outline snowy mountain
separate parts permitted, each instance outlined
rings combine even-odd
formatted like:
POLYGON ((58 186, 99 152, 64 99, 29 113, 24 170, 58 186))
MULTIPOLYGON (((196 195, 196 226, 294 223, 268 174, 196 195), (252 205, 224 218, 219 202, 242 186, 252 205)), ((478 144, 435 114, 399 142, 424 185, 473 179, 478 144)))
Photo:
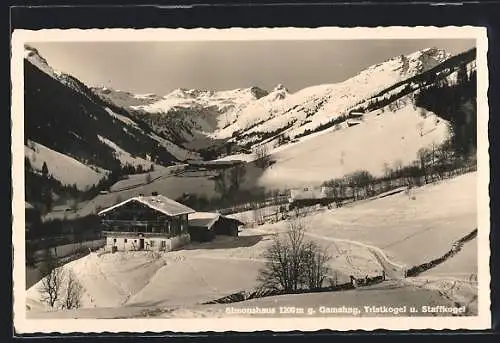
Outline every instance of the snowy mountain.
MULTIPOLYGON (((88 180, 94 180, 93 173, 139 167, 144 171, 154 165, 171 165, 191 159, 232 159, 253 160, 251 150, 258 145, 266 144, 277 163, 261 177, 257 184, 286 187, 295 182, 307 182, 310 175, 301 174, 301 178, 288 179, 277 174, 279 170, 294 173, 299 166, 292 161, 305 157, 299 164, 303 165, 316 155, 317 183, 329 175, 342 173, 353 168, 363 168, 375 173, 380 169, 380 159, 405 159, 405 151, 412 160, 415 151, 431 143, 438 143, 446 137, 446 117, 443 122, 431 109, 424 111, 432 119, 420 120, 422 109, 417 108, 415 97, 423 90, 442 83, 451 84, 458 82, 463 66, 469 74, 475 69, 475 49, 453 56, 440 49, 426 49, 407 55, 397 56, 367 68, 351 78, 338 83, 311 86, 291 94, 282 83, 268 91, 255 87, 218 91, 179 88, 163 96, 148 93, 139 94, 103 87, 90 88, 72 76, 55 70, 34 48, 26 47, 25 62, 25 126, 27 139, 57 153, 63 154, 90 167, 88 180), (370 161, 357 151, 369 141, 360 137, 373 137, 369 144, 373 147, 386 138, 394 144, 406 136, 404 147, 398 156, 384 154, 367 165, 356 161, 370 161), (336 160, 346 162, 340 166, 324 165, 327 146, 345 144, 350 146, 342 151, 328 149, 331 154, 341 154, 336 160), (342 155, 354 148, 350 158, 342 155), (422 135, 423 126, 432 134, 422 135)), ((51 175, 58 180, 68 182, 62 175, 51 175)), ((376 150, 384 150, 379 145, 376 150)))
POLYGON ((214 143, 212 139, 220 138, 211 134, 217 130, 227 126, 237 120, 236 114, 253 102, 268 94, 267 92, 257 87, 238 89, 226 91, 216 91, 179 88, 162 97, 152 94, 136 94, 104 88, 93 88, 94 92, 105 102, 118 106, 130 112, 133 117, 148 124, 155 132, 168 138, 175 143, 191 149, 203 148, 214 143))
POLYGON ((126 167, 146 171, 154 165, 172 165, 188 159, 198 159, 198 155, 176 145, 150 129, 146 124, 129 117, 127 112, 114 107, 110 108, 83 83, 70 75, 54 70, 35 48, 26 45, 24 58, 25 110, 25 152, 34 172, 39 171, 43 162, 47 164, 53 182, 61 182, 61 187, 68 186, 83 190, 88 189, 100 182, 111 171, 119 171, 126 167))
POLYGON ((452 56, 443 50, 435 48, 429 48, 406 55, 397 56, 367 68, 351 78, 340 83, 320 85, 305 88, 294 93, 289 93, 285 86, 280 84, 268 92, 256 87, 223 91, 177 89, 162 97, 149 94, 141 96, 129 94, 125 101, 123 92, 98 91, 99 95, 107 100, 130 111, 131 115, 144 121, 155 130, 180 145, 191 148, 204 147, 211 142, 233 142, 248 149, 254 145, 284 137, 290 140, 326 128, 346 119, 350 111, 361 106, 369 106, 368 100, 374 103, 407 94, 408 86, 412 86, 412 92, 422 85, 421 80, 417 83, 410 81, 433 70, 433 74, 448 73, 442 77, 452 81, 451 70, 439 70, 452 56), (201 140, 202 144, 195 143, 201 140))

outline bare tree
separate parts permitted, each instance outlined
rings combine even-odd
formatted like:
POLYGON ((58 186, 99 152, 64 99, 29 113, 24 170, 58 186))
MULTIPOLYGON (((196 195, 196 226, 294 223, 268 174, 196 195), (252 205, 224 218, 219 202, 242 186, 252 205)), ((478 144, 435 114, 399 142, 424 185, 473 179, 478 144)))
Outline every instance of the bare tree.
POLYGON ((254 150, 255 162, 258 167, 263 169, 267 168, 270 164, 271 160, 268 147, 265 144, 257 146, 254 150))
POLYGON ((49 306, 54 307, 60 299, 61 294, 60 293, 63 282, 63 272, 61 268, 57 266, 55 258, 47 250, 46 254, 45 259, 42 265, 41 271, 44 276, 39 287, 40 299, 43 302, 48 304, 49 306))
POLYGON ((65 297, 64 295, 62 307, 65 309, 73 309, 80 308, 81 304, 81 298, 83 290, 82 286, 76 277, 73 272, 70 271, 67 275, 66 290, 65 297))
POLYGON ((373 181, 373 176, 367 171, 363 170, 359 170, 349 174, 345 176, 345 182, 352 188, 354 193, 354 197, 356 200, 360 198, 360 189, 364 190, 365 196, 369 196, 369 187, 373 181))
POLYGON ((327 263, 330 261, 331 257, 328 253, 326 249, 323 249, 313 241, 309 241, 306 245, 305 250, 305 272, 306 282, 309 289, 320 289, 323 285, 326 280, 328 275, 330 271, 330 268, 327 263))
POLYGON ((260 271, 258 279, 261 283, 264 289, 277 290, 282 290, 286 292, 292 292, 302 289, 314 289, 321 288, 327 276, 329 269, 327 263, 330 258, 328 254, 313 242, 305 239, 305 227, 302 221, 298 218, 294 218, 288 222, 288 230, 285 235, 276 234, 271 245, 264 254, 267 261, 263 269, 260 271))
POLYGON ((353 174, 351 173, 352 174, 345 175, 343 181, 343 183, 347 185, 351 190, 352 188, 352 193, 355 201, 356 200, 357 200, 359 195, 358 194, 358 186, 356 182, 355 178, 353 178, 353 174))
POLYGON ((403 162, 399 159, 398 159, 393 162, 393 168, 395 176, 399 179, 401 176, 401 171, 403 166, 403 162))
POLYGON ((428 182, 428 178, 430 163, 429 159, 430 157, 430 153, 429 149, 425 148, 420 148, 417 153, 418 159, 420 163, 420 169, 422 174, 423 174, 426 185, 428 182))
POLYGON ((352 182, 355 186, 363 189, 365 193, 365 197, 369 195, 369 188, 372 183, 374 179, 373 177, 368 171, 364 170, 359 170, 354 172, 350 175, 351 182, 352 182))
POLYGON ((254 203, 252 207, 254 208, 253 211, 253 216, 254 222, 258 225, 260 225, 264 223, 264 219, 263 212, 262 208, 259 207, 257 203, 254 203))
POLYGON ((384 172, 384 176, 388 178, 390 177, 393 171, 392 170, 390 166, 387 162, 384 162, 383 167, 384 172))

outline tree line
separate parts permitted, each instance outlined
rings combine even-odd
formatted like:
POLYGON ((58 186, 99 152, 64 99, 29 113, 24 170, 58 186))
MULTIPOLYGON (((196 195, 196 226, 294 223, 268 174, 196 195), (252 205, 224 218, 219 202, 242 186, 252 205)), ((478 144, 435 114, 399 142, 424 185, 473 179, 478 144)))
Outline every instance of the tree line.
POLYGON ((422 89, 415 97, 416 105, 429 111, 433 112, 440 117, 446 120, 449 124, 451 148, 460 156, 465 157, 475 154, 477 147, 477 75, 475 69, 468 73, 466 64, 462 64, 457 71, 457 80, 454 84, 446 83, 435 84, 429 87, 422 89))
POLYGON ((333 198, 345 198, 351 196, 355 200, 373 196, 380 193, 388 191, 397 187, 405 186, 409 187, 418 186, 447 178, 457 174, 476 169, 476 160, 475 155, 462 156, 454 150, 450 139, 440 145, 433 144, 428 147, 421 148, 417 154, 417 158, 408 164, 403 164, 402 160, 396 160, 392 164, 384 163, 383 167, 384 171, 382 176, 375 176, 365 170, 358 170, 348 174, 340 178, 335 178, 324 182, 323 186, 327 187, 329 196, 333 198))

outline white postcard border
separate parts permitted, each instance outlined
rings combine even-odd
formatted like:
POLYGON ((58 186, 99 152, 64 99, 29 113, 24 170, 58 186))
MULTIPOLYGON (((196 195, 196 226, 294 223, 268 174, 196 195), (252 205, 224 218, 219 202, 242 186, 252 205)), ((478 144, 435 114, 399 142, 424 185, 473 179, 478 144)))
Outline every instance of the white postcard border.
POLYGON ((249 332, 267 330, 277 331, 358 330, 388 329, 393 330, 424 329, 486 329, 491 327, 490 298, 490 274, 489 261, 490 255, 489 162, 488 121, 489 113, 487 96, 488 84, 487 52, 488 44, 486 28, 468 26, 462 27, 419 27, 336 28, 271 28, 249 29, 244 28, 214 29, 74 29, 15 30, 12 36, 11 80, 12 84, 12 181, 13 249, 14 325, 16 333, 29 333, 120 332, 173 332, 240 331, 249 332), (24 43, 39 41, 51 42, 74 41, 234 41, 260 40, 381 39, 438 39, 443 38, 476 39, 477 44, 478 116, 478 182, 477 186, 478 208, 478 316, 468 317, 450 317, 414 318, 405 317, 377 318, 250 318, 168 319, 26 319, 24 216, 23 212, 24 192, 24 110, 23 59, 24 43))

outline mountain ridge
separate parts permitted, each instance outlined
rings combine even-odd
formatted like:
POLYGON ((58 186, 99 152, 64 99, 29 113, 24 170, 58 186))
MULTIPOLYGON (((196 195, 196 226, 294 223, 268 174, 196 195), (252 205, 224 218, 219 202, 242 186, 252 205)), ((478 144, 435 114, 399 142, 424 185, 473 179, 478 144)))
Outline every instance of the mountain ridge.
MULTIPOLYGON (((193 159, 235 159, 252 160, 252 150, 259 145, 268 145, 271 153, 279 151, 281 146, 301 142, 303 137, 338 126, 342 129, 364 122, 350 119, 351 111, 368 114, 392 105, 398 110, 398 99, 404 98, 404 106, 413 106, 414 110, 406 111, 409 120, 400 123, 405 131, 420 121, 412 117, 416 110, 414 97, 420 89, 441 82, 456 82, 459 66, 466 65, 468 69, 475 68, 475 49, 452 56, 441 49, 432 48, 394 57, 369 67, 350 78, 338 83, 315 85, 290 93, 284 85, 279 83, 270 92, 257 86, 220 91, 178 88, 162 97, 151 93, 138 94, 102 87, 89 87, 71 75, 54 70, 37 50, 28 46, 25 55, 25 108, 26 138, 31 141, 55 152, 64 154, 91 167, 89 174, 95 179, 95 170, 113 171, 120 170, 125 173, 145 172, 154 166, 166 166, 184 163, 193 159)), ((31 164, 40 168, 40 164, 31 160, 31 164)), ((72 173, 66 173, 64 179, 68 180, 72 173)), ((390 136, 399 132, 389 132, 390 136)))
POLYGON ((443 50, 434 47, 420 50, 410 54, 393 57, 365 69, 347 80, 337 83, 310 86, 289 94, 284 85, 278 84, 272 91, 265 91, 255 98, 245 96, 251 88, 216 91, 179 88, 155 101, 149 101, 155 97, 149 97, 147 104, 127 106, 133 116, 144 120, 157 131, 161 132, 162 128, 171 124, 180 126, 181 145, 186 144, 200 135, 215 139, 236 140, 247 137, 247 143, 258 143, 258 139, 250 137, 258 132, 282 131, 290 124, 293 128, 293 135, 298 135, 324 124, 334 117, 342 115, 348 106, 355 106, 357 101, 373 96, 376 92, 423 72, 443 62, 452 56, 443 50), (371 92, 360 92, 360 88, 370 88, 371 92), (225 102, 220 102, 220 94, 225 98, 225 102), (334 105, 343 101, 343 107, 334 105), (346 95, 356 100, 345 99, 346 95), (339 98, 338 93, 344 95, 339 98))

